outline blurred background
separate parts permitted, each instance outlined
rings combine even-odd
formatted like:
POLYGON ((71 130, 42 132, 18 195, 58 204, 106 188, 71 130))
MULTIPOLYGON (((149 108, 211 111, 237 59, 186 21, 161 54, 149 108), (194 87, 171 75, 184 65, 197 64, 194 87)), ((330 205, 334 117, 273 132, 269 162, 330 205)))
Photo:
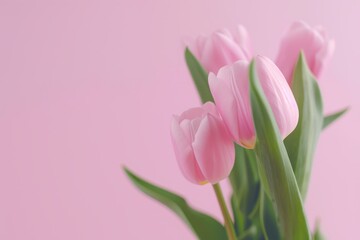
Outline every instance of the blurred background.
POLYGON ((185 225, 169 210, 145 196, 133 187, 122 171, 121 166, 125 165, 145 178, 186 196, 190 204, 215 216, 221 220, 217 202, 210 186, 196 186, 185 180, 177 167, 169 136, 170 116, 200 103, 184 62, 183 53, 185 40, 225 27, 233 29, 240 23, 247 27, 252 38, 255 52, 274 58, 282 35, 294 20, 303 20, 312 25, 321 24, 336 41, 335 55, 325 71, 320 82, 327 113, 351 105, 351 111, 322 134, 317 150, 306 208, 311 226, 319 219, 323 230, 329 240, 354 239, 358 236, 358 217, 360 213, 360 164, 357 154, 359 147, 360 98, 359 85, 360 34, 358 30, 360 1, 348 0, 250 1, 183 0, 179 1, 157 0, 61 0, 0 0, 0 240, 117 239, 196 239, 185 225))

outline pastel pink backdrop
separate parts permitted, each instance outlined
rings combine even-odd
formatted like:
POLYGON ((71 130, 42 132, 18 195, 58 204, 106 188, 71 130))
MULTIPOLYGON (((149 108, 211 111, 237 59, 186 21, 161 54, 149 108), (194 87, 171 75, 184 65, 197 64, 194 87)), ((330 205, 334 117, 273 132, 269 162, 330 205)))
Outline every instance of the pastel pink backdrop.
POLYGON ((323 230, 330 240, 357 238, 360 210, 359 175, 360 163, 358 158, 360 110, 359 78, 360 36, 358 30, 360 2, 355 0, 289 1, 285 0, 269 1, 151 0, 114 1, 106 0, 28 1, 0 0, 0 239, 8 240, 105 239, 195 239, 191 232, 172 212, 145 196, 132 186, 120 169, 125 165, 150 180, 184 195, 193 206, 206 211, 221 219, 215 198, 209 186, 196 186, 186 181, 178 169, 170 143, 169 128, 171 114, 180 112, 199 103, 198 99, 183 60, 183 40, 201 33, 207 34, 221 27, 235 28, 238 23, 244 24, 251 34, 256 52, 274 58, 281 34, 293 20, 302 19, 312 25, 321 23, 336 40, 336 53, 320 82, 327 112, 351 105, 351 110, 345 117, 325 131, 318 146, 306 209, 312 226, 316 218, 320 218, 323 230))

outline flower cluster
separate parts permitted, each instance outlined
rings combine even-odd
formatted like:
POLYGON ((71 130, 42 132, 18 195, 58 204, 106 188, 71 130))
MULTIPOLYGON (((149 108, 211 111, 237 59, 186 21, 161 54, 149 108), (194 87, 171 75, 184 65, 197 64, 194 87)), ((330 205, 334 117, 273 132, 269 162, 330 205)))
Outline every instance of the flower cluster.
POLYGON ((202 102, 202 106, 192 108, 179 115, 173 117, 171 125, 171 137, 177 161, 183 175, 192 183, 202 185, 210 182, 215 192, 224 220, 223 224, 210 216, 189 206, 183 197, 147 182, 126 169, 128 176, 144 193, 165 205, 182 218, 200 240, 211 240, 228 239, 315 240, 324 239, 318 227, 312 232, 309 228, 304 208, 314 155, 319 136, 324 129, 346 112, 346 109, 327 116, 323 114, 323 102, 317 81, 325 65, 333 55, 334 41, 328 38, 321 27, 311 27, 302 22, 295 22, 283 36, 277 56, 274 61, 264 56, 253 54, 252 46, 249 35, 243 26, 238 27, 236 31, 220 30, 206 37, 199 37, 185 49, 185 59, 202 102), (227 177, 231 185, 231 215, 227 207, 219 182, 227 177))
POLYGON ((299 116, 297 104, 291 89, 291 85, 294 68, 300 52, 303 51, 310 69, 315 76, 319 76, 324 66, 332 55, 334 50, 334 41, 327 38, 323 29, 319 27, 312 28, 303 22, 295 22, 290 28, 281 41, 279 52, 275 62, 264 56, 253 55, 251 43, 247 30, 242 26, 237 27, 237 31, 233 33, 226 29, 215 32, 207 37, 199 36, 189 48, 209 74, 208 83, 216 105, 209 102, 200 107, 191 109, 183 113, 180 117, 174 116, 171 131, 171 135, 178 163, 185 177, 194 183, 203 184, 208 182, 215 183, 227 177, 231 170, 234 163, 234 142, 245 148, 252 149, 256 144, 256 137, 250 101, 249 82, 249 61, 254 60, 256 71, 262 88, 273 113, 280 132, 283 138, 289 135, 297 125, 299 116))

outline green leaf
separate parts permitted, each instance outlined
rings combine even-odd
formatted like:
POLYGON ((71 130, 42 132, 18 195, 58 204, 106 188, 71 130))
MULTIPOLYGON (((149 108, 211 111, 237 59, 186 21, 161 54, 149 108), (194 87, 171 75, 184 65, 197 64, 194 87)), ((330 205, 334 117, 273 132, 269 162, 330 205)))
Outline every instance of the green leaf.
POLYGON ((232 199, 231 199, 236 230, 239 234, 246 230, 250 226, 252 221, 249 216, 255 207, 257 203, 259 197, 260 187, 259 177, 258 177, 255 154, 253 150, 244 149, 244 148, 236 144, 235 145, 235 163, 229 178, 233 191, 232 199))
POLYGON ((188 48, 186 48, 185 51, 185 59, 189 70, 192 76, 193 80, 194 83, 196 87, 202 102, 204 103, 209 101, 214 102, 209 86, 208 81, 208 74, 188 48))
POLYGON ((246 149, 236 144, 235 145, 235 163, 229 178, 234 194, 238 197, 241 202, 240 208, 245 214, 249 214, 252 210, 256 202, 258 196, 259 190, 259 181, 258 172, 256 164, 256 159, 255 152, 252 150, 246 149))
POLYGON ((227 239, 226 231, 222 224, 221 224, 210 216, 193 209, 187 204, 186 200, 179 196, 173 193, 161 188, 154 185, 142 179, 136 175, 126 168, 123 169, 131 181, 143 192, 154 199, 165 205, 180 217, 187 224, 200 240, 223 240, 227 239))
POLYGON ((299 240, 307 240, 311 238, 306 219, 300 194, 287 152, 279 132, 275 119, 258 80, 255 70, 254 61, 250 65, 250 89, 251 103, 257 138, 255 149, 259 171, 261 175, 261 179, 263 186, 268 186, 271 199, 279 220, 280 231, 284 239, 299 240))
POLYGON ((243 234, 237 239, 242 240, 253 240, 261 238, 258 235, 258 230, 255 225, 250 226, 245 232, 244 230, 243 234))
POLYGON ((328 115, 324 117, 322 129, 325 129, 327 127, 332 123, 338 119, 345 114, 348 110, 348 108, 345 108, 341 110, 332 114, 328 115))
POLYGON ((292 164, 293 170, 295 174, 300 191, 305 200, 311 171, 313 157, 319 136, 323 126, 323 105, 320 90, 316 80, 307 66, 306 60, 302 53, 301 53, 295 68, 292 89, 295 98, 299 109, 299 120, 296 129, 286 138, 284 142, 292 164))
POLYGON ((231 205, 233 213, 234 221, 234 225, 235 231, 237 236, 244 232, 245 230, 246 219, 244 218, 246 217, 240 210, 239 204, 239 200, 235 194, 232 194, 231 199, 231 205))
POLYGON ((276 214, 272 205, 271 201, 264 191, 261 191, 260 198, 261 198, 260 203, 260 212, 261 224, 265 238, 265 239, 272 240, 281 240, 281 236, 278 227, 278 223, 276 214))
POLYGON ((320 229, 320 225, 318 221, 316 224, 315 230, 313 236, 313 240, 325 240, 325 238, 321 232, 320 229))

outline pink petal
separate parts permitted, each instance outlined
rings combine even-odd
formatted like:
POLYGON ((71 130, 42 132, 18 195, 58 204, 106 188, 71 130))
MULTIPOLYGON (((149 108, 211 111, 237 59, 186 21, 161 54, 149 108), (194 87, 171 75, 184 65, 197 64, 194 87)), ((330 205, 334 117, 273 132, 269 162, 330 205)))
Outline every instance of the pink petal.
POLYGON ((195 157, 191 144, 181 128, 177 119, 174 117, 171 124, 171 137, 173 145, 176 158, 180 169, 184 176, 190 181, 197 184, 200 184, 206 181, 206 180, 200 169, 195 157))
MULTIPOLYGON (((220 117, 218 110, 214 103, 210 102, 206 102, 202 107, 206 113, 209 113, 213 115, 213 116, 220 117)), ((212 73, 209 74, 213 75, 212 73)))
POLYGON ((218 110, 220 113, 223 119, 226 123, 226 126, 229 132, 232 136, 235 141, 240 139, 239 133, 237 113, 237 109, 236 100, 231 90, 224 81, 219 80, 213 73, 210 73, 209 78, 209 83, 212 94, 214 96, 218 110))
POLYGON ((217 87, 214 83, 214 97, 219 110, 229 130, 237 143, 246 148, 253 148, 255 143, 255 132, 252 118, 249 92, 248 69, 248 61, 239 61, 230 66, 227 66, 221 69, 218 74, 218 82, 222 82, 217 87), (227 101, 228 96, 232 96, 232 101, 230 105, 228 99, 227 101))
POLYGON ((199 128, 194 141, 193 146, 194 152, 200 168, 206 179, 213 184, 218 182, 228 176, 234 164, 235 154, 234 148, 234 144, 230 138, 221 119, 216 117, 209 113, 203 120, 199 128))
POLYGON ((325 44, 324 45, 322 49, 316 54, 312 71, 313 73, 316 77, 320 77, 323 70, 323 69, 332 57, 334 53, 335 49, 335 42, 334 40, 330 40, 325 44))
POLYGON ((252 46, 249 35, 247 30, 244 26, 240 25, 239 25, 236 32, 235 31, 234 38, 235 42, 237 43, 244 52, 246 56, 246 60, 250 61, 250 60, 252 57, 252 46))
POLYGON ((191 108, 186 111, 182 113, 178 119, 179 123, 180 122, 186 119, 191 120, 195 118, 201 118, 205 116, 207 112, 204 108, 200 107, 193 107, 195 108, 191 108))
POLYGON ((324 65, 331 56, 331 51, 333 44, 329 41, 323 28, 321 27, 316 27, 312 28, 303 22, 295 22, 288 31, 281 41, 279 52, 275 62, 291 85, 294 68, 298 59, 300 52, 303 51, 309 67, 315 76, 318 77, 324 65))
POLYGON ((283 138, 284 138, 294 130, 297 124, 299 115, 296 101, 288 84, 286 80, 281 72, 273 62, 269 59, 263 56, 257 56, 255 59, 256 63, 255 64, 258 77, 264 92, 270 105, 274 115, 281 134, 283 138))
POLYGON ((246 59, 246 55, 242 50, 235 42, 225 35, 216 31, 206 43, 203 49, 203 52, 200 61, 209 72, 217 73, 220 68, 241 59, 246 59))

